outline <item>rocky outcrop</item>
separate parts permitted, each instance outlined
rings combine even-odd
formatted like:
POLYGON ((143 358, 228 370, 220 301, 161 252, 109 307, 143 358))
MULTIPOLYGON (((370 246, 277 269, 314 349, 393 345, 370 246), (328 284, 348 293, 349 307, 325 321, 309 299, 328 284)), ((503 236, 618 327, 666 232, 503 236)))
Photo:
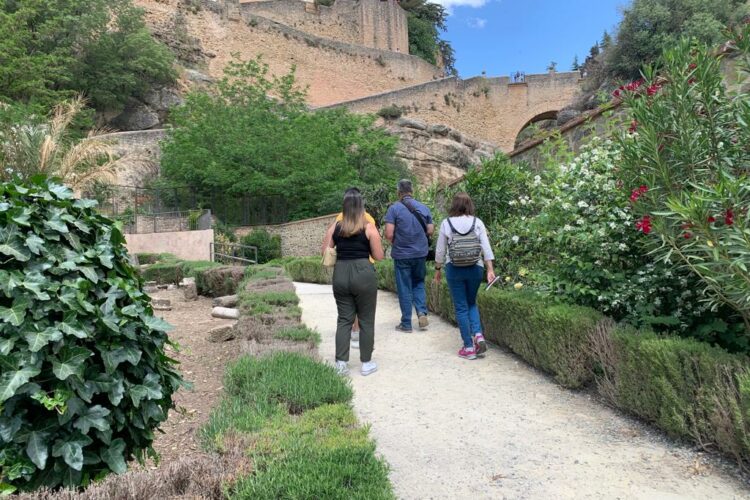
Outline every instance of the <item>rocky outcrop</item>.
POLYGON ((402 118, 397 120, 384 122, 385 127, 388 132, 400 138, 398 156, 404 160, 409 168, 422 183, 444 183, 452 181, 465 174, 469 166, 479 164, 484 160, 492 157, 501 150, 493 144, 470 139, 456 130, 441 124, 431 125, 415 120, 402 118))

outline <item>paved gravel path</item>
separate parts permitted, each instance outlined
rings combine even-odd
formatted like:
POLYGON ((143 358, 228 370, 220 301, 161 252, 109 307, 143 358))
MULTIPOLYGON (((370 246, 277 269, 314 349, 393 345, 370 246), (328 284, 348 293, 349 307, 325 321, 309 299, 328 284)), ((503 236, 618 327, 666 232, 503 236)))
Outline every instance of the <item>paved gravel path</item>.
MULTIPOLYGON (((491 349, 483 360, 467 361, 455 356, 460 344, 457 329, 432 315, 429 331, 406 334, 393 331, 400 315, 395 295, 381 291, 378 301, 375 359, 381 367, 376 374, 363 378, 359 373, 358 351, 353 350, 351 364, 356 410, 362 421, 370 424, 380 452, 391 465, 394 488, 400 498, 429 498, 590 499, 611 498, 634 499, 721 499, 750 498, 750 491, 741 483, 733 469, 673 442, 595 401, 590 396, 563 389, 543 375, 499 349, 491 349)), ((321 356, 333 358, 336 309, 330 286, 296 284, 306 324, 322 333, 321 356)))

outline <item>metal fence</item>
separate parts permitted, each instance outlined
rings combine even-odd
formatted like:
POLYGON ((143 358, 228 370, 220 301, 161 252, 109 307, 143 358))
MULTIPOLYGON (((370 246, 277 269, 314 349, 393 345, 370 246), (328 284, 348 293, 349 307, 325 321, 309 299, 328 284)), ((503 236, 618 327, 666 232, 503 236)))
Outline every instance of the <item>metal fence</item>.
POLYGON ((250 265, 258 263, 258 251, 257 247, 228 243, 210 243, 210 249, 211 261, 227 264, 241 264, 250 265))
POLYGON ((209 210, 218 221, 231 226, 269 225, 289 222, 289 212, 286 199, 278 196, 238 196, 215 192, 206 194, 197 192, 189 187, 164 187, 148 188, 119 185, 99 186, 96 190, 83 194, 87 197, 98 200, 100 212, 122 222, 128 232, 159 232, 168 231, 167 227, 179 227, 183 230, 193 229, 195 214, 202 214, 209 210))

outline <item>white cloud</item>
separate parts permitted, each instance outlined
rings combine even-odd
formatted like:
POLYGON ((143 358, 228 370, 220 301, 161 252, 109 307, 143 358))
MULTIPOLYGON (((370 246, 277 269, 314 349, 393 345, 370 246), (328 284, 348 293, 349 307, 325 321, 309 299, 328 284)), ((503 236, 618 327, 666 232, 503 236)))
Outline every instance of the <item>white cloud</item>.
POLYGON ((464 7, 462 6, 478 8, 484 6, 489 0, 432 0, 433 2, 444 6, 449 11, 454 7, 464 7))
POLYGON ((487 20, 482 18, 469 18, 467 21, 468 26, 475 29, 483 29, 487 24, 487 20))

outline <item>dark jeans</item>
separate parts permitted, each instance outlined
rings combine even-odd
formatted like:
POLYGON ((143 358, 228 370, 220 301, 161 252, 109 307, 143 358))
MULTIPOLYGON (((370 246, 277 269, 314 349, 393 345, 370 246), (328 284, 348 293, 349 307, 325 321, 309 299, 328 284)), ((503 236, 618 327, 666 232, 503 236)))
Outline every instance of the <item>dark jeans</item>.
POLYGON ((377 299, 378 283, 373 264, 366 258, 356 260, 340 260, 336 262, 333 275, 333 292, 337 304, 338 314, 336 337, 336 361, 349 361, 351 335, 351 331, 354 320, 358 316, 360 325, 360 361, 365 362, 370 362, 374 348, 374 327, 377 299))
POLYGON ((465 347, 473 347, 473 335, 482 332, 479 311, 476 302, 476 297, 484 275, 484 268, 478 265, 467 267, 458 267, 447 263, 446 268, 446 276, 448 285, 453 302, 457 321, 463 342, 465 347))
POLYGON ((426 265, 424 257, 417 259, 395 259, 394 262, 396 283, 400 307, 402 313, 401 326, 408 329, 412 329, 412 306, 416 309, 418 315, 426 315, 428 311, 425 287, 426 265))

